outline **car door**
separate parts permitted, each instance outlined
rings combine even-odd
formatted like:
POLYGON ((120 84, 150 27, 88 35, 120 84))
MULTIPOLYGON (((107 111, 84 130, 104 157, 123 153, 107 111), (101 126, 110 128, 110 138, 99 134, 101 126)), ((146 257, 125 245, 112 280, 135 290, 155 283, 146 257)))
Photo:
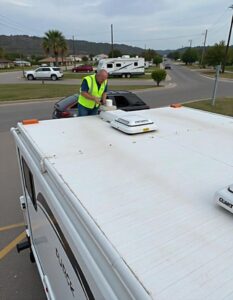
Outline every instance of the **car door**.
POLYGON ((50 68, 42 67, 44 68, 38 68, 35 73, 35 76, 37 79, 48 78, 50 77, 50 68))

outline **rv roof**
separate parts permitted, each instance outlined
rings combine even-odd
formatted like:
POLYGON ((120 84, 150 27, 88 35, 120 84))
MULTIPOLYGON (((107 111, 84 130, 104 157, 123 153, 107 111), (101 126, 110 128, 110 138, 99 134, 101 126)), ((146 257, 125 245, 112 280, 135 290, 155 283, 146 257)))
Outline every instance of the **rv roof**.
POLYGON ((140 112, 141 115, 156 121, 159 128, 158 132, 129 136, 113 129, 109 124, 104 122, 97 117, 90 117, 43 121, 38 124, 22 126, 30 138, 49 159, 63 179, 92 217, 133 273, 154 299, 198 300, 203 299, 232 299, 233 293, 233 257, 232 214, 213 203, 213 194, 222 187, 232 183, 233 177, 233 122, 232 118, 184 108, 161 108, 140 112))

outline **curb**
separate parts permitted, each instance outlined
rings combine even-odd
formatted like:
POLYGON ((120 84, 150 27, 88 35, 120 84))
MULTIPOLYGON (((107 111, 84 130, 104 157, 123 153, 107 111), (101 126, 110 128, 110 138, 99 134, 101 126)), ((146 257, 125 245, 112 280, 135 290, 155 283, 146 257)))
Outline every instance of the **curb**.
POLYGON ((16 104, 22 104, 26 103, 24 104, 31 102, 36 102, 34 103, 41 102, 50 102, 57 101, 63 97, 57 97, 55 98, 42 98, 21 100, 16 100, 4 101, 0 101, 0 107, 1 105, 16 104))

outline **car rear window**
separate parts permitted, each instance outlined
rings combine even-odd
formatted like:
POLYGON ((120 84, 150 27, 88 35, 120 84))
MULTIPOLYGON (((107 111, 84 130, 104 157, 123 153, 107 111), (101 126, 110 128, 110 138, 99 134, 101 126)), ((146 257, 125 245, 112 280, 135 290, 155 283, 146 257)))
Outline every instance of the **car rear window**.
POLYGON ((145 104, 137 95, 133 94, 128 94, 127 97, 128 100, 130 105, 145 105, 145 104))
POLYGON ((60 71, 60 68, 54 67, 53 70, 56 71, 60 71))
POLYGON ((77 103, 78 95, 79 94, 74 94, 76 95, 72 95, 68 97, 62 99, 56 103, 56 107, 59 107, 60 109, 64 109, 64 108, 69 106, 71 105, 75 105, 77 103))

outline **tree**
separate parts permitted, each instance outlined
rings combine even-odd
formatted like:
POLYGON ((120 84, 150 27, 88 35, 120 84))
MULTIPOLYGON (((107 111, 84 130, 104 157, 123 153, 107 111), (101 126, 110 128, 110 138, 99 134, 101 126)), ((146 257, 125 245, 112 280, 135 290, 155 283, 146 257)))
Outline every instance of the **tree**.
POLYGON ((229 48, 228 55, 229 53, 229 57, 228 62, 230 65, 233 65, 233 48, 229 48))
POLYGON ((156 55, 153 59, 153 64, 156 64, 157 67, 163 60, 161 56, 160 55, 156 55))
POLYGON ((95 57, 95 55, 91 53, 92 54, 89 54, 90 59, 92 62, 94 55, 95 57))
POLYGON ((151 61, 157 56, 158 56, 157 52, 155 50, 151 49, 148 49, 144 51, 144 53, 143 51, 141 55, 145 58, 145 61, 151 61))
POLYGON ((111 59, 112 58, 122 57, 122 52, 120 50, 116 49, 114 49, 113 52, 111 50, 108 55, 111 59))
MULTIPOLYGON (((225 53, 225 43, 224 41, 220 41, 219 44, 217 43, 214 44, 214 46, 210 47, 207 49, 204 62, 209 65, 212 66, 221 65, 224 59, 225 53)), ((228 57, 229 59, 229 56, 228 57)))
POLYGON ((0 48, 0 58, 4 58, 5 54, 3 48, 0 48))
POLYGON ((83 56, 82 59, 83 62, 87 62, 88 61, 88 57, 87 56, 83 56))
POLYGON ((196 49, 192 48, 188 48, 188 50, 187 48, 183 54, 182 53, 182 57, 183 63, 184 61, 187 66, 187 64, 191 64, 198 60, 198 54, 196 49))
POLYGON ((178 51, 173 51, 168 54, 167 57, 175 60, 178 60, 180 57, 181 56, 179 51, 177 50, 178 51))
MULTIPOLYGON (((49 31, 45 33, 45 37, 43 39, 43 48, 46 54, 52 53, 54 55, 56 63, 54 64, 58 65, 58 58, 59 54, 61 54, 64 49, 66 42, 65 43, 65 38, 61 32, 57 30, 49 30, 49 31)), ((67 46, 66 47, 67 49, 67 46)))
POLYGON ((160 82, 164 80, 165 80, 167 74, 165 70, 163 69, 158 69, 154 71, 151 74, 152 79, 155 81, 156 81, 157 85, 158 87, 160 83, 160 82))

